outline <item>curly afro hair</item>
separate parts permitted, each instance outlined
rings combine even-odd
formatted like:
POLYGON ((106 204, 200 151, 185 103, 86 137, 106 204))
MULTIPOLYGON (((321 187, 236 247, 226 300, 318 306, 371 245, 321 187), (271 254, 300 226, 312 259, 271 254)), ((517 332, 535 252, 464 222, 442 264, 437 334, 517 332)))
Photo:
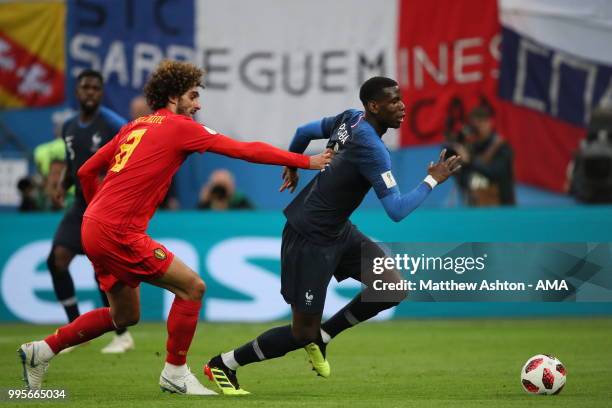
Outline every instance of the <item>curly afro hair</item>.
POLYGON ((166 107, 170 98, 180 96, 193 87, 204 87, 203 82, 204 71, 190 63, 179 61, 165 60, 160 63, 147 82, 144 88, 144 95, 150 108, 154 111, 166 107))

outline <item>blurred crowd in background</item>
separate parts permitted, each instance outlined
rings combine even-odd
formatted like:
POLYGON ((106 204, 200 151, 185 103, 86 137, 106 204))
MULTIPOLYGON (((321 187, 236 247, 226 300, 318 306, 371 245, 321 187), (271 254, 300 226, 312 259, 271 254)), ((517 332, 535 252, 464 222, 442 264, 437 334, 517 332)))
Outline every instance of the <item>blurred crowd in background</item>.
MULTIPOLYGON (((462 157, 463 167, 454 177, 454 190, 458 199, 463 205, 473 207, 512 206, 516 204, 512 148, 496 130, 494 108, 484 101, 469 112, 466 121, 458 120, 452 114, 447 117, 445 134, 446 142, 441 145, 448 157, 456 154, 462 157)), ((612 203, 612 113, 612 109, 603 107, 593 112, 586 137, 581 143, 567 169, 566 192, 582 203, 612 203)), ((63 122, 76 113, 69 109, 56 111, 52 116, 54 139, 39 145, 33 150, 34 173, 19 180, 17 186, 21 196, 19 211, 60 211, 70 206, 73 192, 69 191, 64 202, 56 200, 56 192, 65 167, 66 146, 60 135, 63 122)), ((218 169, 211 172, 208 180, 200 187, 197 209, 218 211, 231 210, 247 210, 256 208, 246 195, 237 190, 234 176, 229 169, 218 169)), ((132 120, 151 113, 144 97, 139 95, 130 102, 130 116, 132 120)), ((161 205, 161 210, 180 210, 181 206, 174 180, 168 194, 161 205)))
MULTIPOLYGON (((74 186, 68 190, 62 200, 58 199, 58 192, 66 165, 66 145, 61 136, 62 127, 66 121, 77 113, 68 109, 55 112, 52 116, 54 140, 36 146, 33 152, 33 159, 35 166, 35 172, 18 180, 17 185, 21 198, 18 210, 24 212, 47 211, 60 211, 70 207, 74 198, 74 186)), ((243 210, 254 209, 254 206, 245 195, 237 191, 233 174, 228 169, 219 169, 212 172, 209 179, 201 188, 197 208, 203 210, 221 211, 239 209, 243 210)), ((151 113, 144 96, 138 95, 131 100, 130 107, 130 121, 151 113)), ((163 210, 179 210, 181 207, 174 180, 160 207, 163 210)))

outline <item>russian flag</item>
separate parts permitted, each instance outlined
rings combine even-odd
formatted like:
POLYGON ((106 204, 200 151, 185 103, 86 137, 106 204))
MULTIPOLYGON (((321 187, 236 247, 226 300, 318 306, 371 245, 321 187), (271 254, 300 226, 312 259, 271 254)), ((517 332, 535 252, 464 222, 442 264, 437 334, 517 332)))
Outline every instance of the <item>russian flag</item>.
POLYGON ((612 50, 609 45, 612 38, 612 4, 593 0, 577 2, 565 1, 501 0, 500 5, 503 38, 501 52, 501 71, 499 81, 499 125, 505 138, 511 142, 515 152, 515 169, 517 177, 521 181, 559 191, 564 189, 567 167, 580 142, 584 138, 591 113, 598 106, 612 103, 612 50))

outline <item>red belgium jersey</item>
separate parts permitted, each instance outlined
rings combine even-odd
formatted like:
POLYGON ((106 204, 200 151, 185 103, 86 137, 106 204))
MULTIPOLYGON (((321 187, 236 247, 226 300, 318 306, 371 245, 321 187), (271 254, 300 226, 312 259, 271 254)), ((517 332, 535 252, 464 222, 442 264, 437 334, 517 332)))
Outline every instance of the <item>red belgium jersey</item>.
POLYGON ((253 162, 309 168, 310 159, 306 156, 285 151, 261 142, 240 142, 218 133, 196 122, 187 116, 175 114, 165 108, 150 115, 138 119, 125 125, 116 136, 85 163, 78 172, 85 198, 89 204, 84 216, 94 219, 118 231, 145 231, 149 221, 167 193, 173 176, 190 153, 208 151, 253 162), (102 184, 98 186, 97 176, 102 169, 107 172, 102 184))

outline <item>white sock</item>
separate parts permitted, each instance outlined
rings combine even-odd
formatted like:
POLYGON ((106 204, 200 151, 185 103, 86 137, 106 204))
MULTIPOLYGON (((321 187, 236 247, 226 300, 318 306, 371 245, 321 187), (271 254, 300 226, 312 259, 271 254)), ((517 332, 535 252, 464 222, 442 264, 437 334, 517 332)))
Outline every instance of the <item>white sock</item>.
POLYGON ((36 351, 38 354, 38 358, 42 361, 46 361, 44 362, 51 360, 55 355, 55 354, 47 343, 43 340, 36 342, 38 346, 36 351))
POLYGON ((234 350, 231 350, 231 351, 221 354, 221 358, 224 364, 230 369, 235 371, 240 365, 238 363, 235 358, 234 354, 234 350))
POLYGON ((166 362, 164 367, 164 371, 174 377, 179 377, 185 375, 187 372, 187 365, 185 364, 179 366, 166 362))
POLYGON ((328 344, 331 340, 331 336, 326 332, 322 329, 320 329, 322 339, 323 343, 328 344))

